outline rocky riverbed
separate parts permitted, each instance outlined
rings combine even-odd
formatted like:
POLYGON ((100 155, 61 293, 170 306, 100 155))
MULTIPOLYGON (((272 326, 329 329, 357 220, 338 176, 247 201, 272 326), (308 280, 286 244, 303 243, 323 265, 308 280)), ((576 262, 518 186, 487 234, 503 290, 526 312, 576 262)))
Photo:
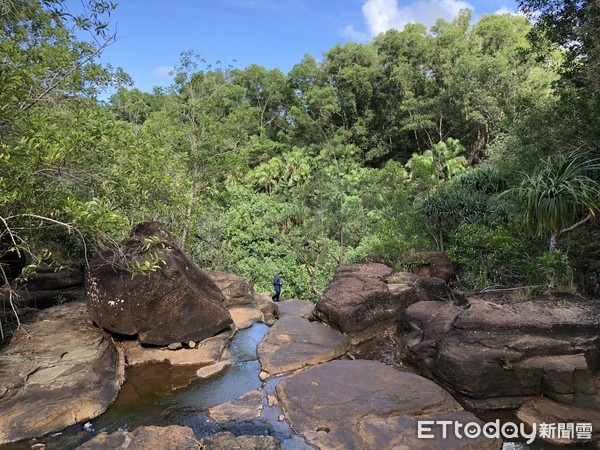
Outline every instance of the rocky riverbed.
MULTIPOLYGON (((246 279, 222 273, 209 274, 216 286, 210 289, 226 308, 218 314, 232 325, 200 340, 188 339, 160 347, 143 345, 136 338, 110 334, 92 323, 85 303, 73 302, 38 311, 0 352, 0 372, 4 381, 0 396, 0 450, 49 449, 163 448, 360 449, 494 449, 543 448, 547 445, 572 445, 576 448, 593 448, 600 427, 597 374, 599 357, 597 303, 566 296, 515 303, 451 292, 443 280, 398 273, 379 264, 344 267, 316 306, 303 300, 288 300, 275 305, 266 294, 255 295, 246 279), (545 439, 542 448, 538 436, 531 447, 501 442, 506 435, 460 434, 447 432, 447 424, 469 424, 473 431, 500 417, 518 424, 557 423, 589 424, 587 435, 545 439)), ((169 333, 179 333, 169 324, 169 333)))

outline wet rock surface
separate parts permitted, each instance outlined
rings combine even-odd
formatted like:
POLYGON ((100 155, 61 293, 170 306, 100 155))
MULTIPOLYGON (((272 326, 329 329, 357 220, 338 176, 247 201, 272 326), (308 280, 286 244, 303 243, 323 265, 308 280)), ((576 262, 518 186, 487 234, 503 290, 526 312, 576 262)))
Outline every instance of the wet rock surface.
POLYGON ((124 363, 113 343, 103 331, 93 325, 89 319, 85 303, 74 302, 49 308, 34 315, 31 322, 25 324, 26 331, 15 335, 9 345, 3 347, 0 352, 0 377, 2 381, 0 392, 0 443, 15 441, 23 438, 39 436, 62 429, 68 426, 100 415, 115 399, 123 380, 124 363))
POLYGON ((258 419, 260 417, 263 407, 263 394, 257 391, 253 391, 229 402, 215 406, 207 410, 206 414, 212 419, 216 421, 230 421, 234 420, 239 422, 258 419))
MULTIPOLYGON (((359 448, 363 449, 432 448, 432 441, 417 439, 415 421, 420 420, 458 420, 478 421, 473 415, 462 410, 459 404, 444 390, 431 381, 414 374, 400 371, 377 362, 360 360, 352 361, 338 361, 325 363, 287 377, 276 387, 280 403, 292 427, 306 437, 309 442, 319 448, 338 449, 359 448)), ((461 447, 457 445, 437 448, 462 448, 499 449, 502 444, 498 441, 485 438, 480 441, 468 440, 470 446, 461 447)), ((436 443, 444 443, 440 438, 436 443)))
POLYGON ((258 354, 263 370, 272 375, 286 372, 317 364, 334 359, 344 354, 350 347, 350 340, 341 333, 318 322, 311 322, 299 316, 288 315, 281 318, 270 330, 258 347, 258 354))
POLYGON ((90 316, 95 323, 111 332, 126 335, 137 335, 141 343, 161 346, 176 342, 198 341, 219 333, 232 325, 232 319, 223 302, 224 297, 215 283, 177 248, 172 239, 156 221, 137 225, 131 238, 124 240, 117 251, 107 251, 92 261, 86 281, 86 294, 90 316), (151 273, 132 277, 130 267, 143 266, 156 257, 160 258, 159 268, 151 273))

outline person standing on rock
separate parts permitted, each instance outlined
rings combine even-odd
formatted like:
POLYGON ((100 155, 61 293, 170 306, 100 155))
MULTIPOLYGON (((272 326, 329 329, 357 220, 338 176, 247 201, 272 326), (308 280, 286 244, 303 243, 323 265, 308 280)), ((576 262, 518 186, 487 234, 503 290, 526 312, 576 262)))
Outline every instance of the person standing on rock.
POLYGON ((273 284, 275 292, 275 293, 272 297, 273 302, 278 302, 280 301, 280 297, 281 291, 283 284, 282 280, 283 276, 283 272, 279 272, 277 276, 274 277, 273 284))

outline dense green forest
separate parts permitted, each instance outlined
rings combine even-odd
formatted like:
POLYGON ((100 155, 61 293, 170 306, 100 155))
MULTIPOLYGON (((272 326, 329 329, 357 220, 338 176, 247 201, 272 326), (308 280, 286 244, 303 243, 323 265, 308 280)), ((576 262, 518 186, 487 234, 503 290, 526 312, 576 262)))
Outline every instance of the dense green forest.
MULTIPOLYGON (((599 295, 600 253, 599 229, 595 217, 600 204, 600 77, 600 6, 593 0, 522 0, 521 9, 537 19, 534 28, 526 17, 508 14, 486 15, 475 22, 467 9, 451 22, 440 20, 430 29, 418 24, 380 34, 367 44, 350 43, 333 47, 318 59, 308 54, 287 74, 255 65, 241 69, 207 62, 190 50, 181 54, 172 86, 149 93, 129 88, 131 79, 123 71, 102 64, 101 51, 115 39, 110 26, 111 1, 92 1, 82 15, 71 15, 62 0, 12 0, 0 2, 0 254, 26 254, 29 265, 22 277, 32 276, 37 265, 81 265, 99 251, 114 245, 142 220, 159 220, 202 268, 229 271, 252 279, 258 291, 270 290, 271 277, 281 269, 287 274, 287 296, 315 299, 324 290, 339 265, 372 259, 403 267, 419 262, 419 251, 446 250, 457 267, 456 288, 476 289, 494 285, 568 288, 599 295), (97 100, 108 88, 115 92, 108 101, 97 100)), ((158 259, 137 270, 151 270, 161 264, 158 259)))

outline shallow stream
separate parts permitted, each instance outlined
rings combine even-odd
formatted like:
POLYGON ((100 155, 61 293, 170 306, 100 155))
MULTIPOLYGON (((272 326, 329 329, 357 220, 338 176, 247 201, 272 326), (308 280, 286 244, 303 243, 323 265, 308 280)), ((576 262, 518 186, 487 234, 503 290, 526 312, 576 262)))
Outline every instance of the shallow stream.
MULTIPOLYGON (((262 384, 259 378, 260 366, 256 353, 257 346, 269 329, 265 324, 257 323, 250 328, 238 331, 228 346, 236 362, 224 373, 204 381, 196 377, 197 367, 173 366, 165 363, 137 366, 126 369, 126 379, 115 402, 100 416, 88 422, 84 428, 83 424, 78 424, 68 428, 59 433, 35 440, 30 439, 10 444, 0 445, 0 450, 29 450, 34 443, 44 443, 47 450, 65 450, 74 449, 100 432, 112 432, 121 429, 130 431, 140 426, 151 425, 165 426, 170 425, 180 425, 192 427, 198 438, 219 431, 223 428, 208 420, 202 412, 213 406, 230 401, 248 392, 259 389, 262 384)), ((243 430, 250 434, 265 434, 267 430, 243 430)))

